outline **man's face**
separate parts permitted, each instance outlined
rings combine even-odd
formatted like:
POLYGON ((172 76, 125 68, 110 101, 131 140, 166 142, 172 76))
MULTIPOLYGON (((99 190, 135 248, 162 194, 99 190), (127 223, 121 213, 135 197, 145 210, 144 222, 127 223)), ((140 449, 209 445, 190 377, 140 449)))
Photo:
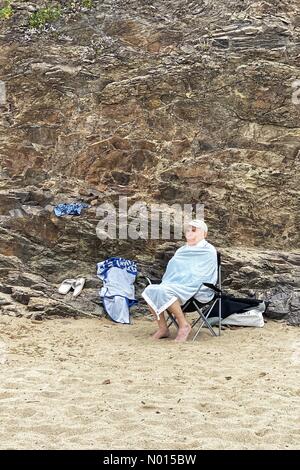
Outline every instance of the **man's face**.
POLYGON ((185 230, 185 237, 187 241, 188 244, 195 244, 202 240, 204 237, 204 231, 199 228, 188 225, 185 230))

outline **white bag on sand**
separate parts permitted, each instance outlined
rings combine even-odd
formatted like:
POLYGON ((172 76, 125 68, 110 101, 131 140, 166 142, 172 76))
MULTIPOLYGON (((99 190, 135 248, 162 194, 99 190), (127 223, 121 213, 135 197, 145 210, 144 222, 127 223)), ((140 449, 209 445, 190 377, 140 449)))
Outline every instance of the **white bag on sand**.
POLYGON ((236 314, 232 314, 222 321, 222 325, 242 326, 257 327, 263 327, 264 325, 264 321, 263 316, 261 312, 254 308, 254 309, 242 313, 236 314))
MULTIPOLYGON (((265 312, 266 308, 265 302, 261 302, 258 306, 241 313, 235 313, 230 315, 222 320, 222 325, 238 326, 251 327, 260 327, 258 328, 264 327, 264 323, 263 312, 265 312)), ((214 317, 208 319, 212 326, 218 323, 218 318, 214 317)))

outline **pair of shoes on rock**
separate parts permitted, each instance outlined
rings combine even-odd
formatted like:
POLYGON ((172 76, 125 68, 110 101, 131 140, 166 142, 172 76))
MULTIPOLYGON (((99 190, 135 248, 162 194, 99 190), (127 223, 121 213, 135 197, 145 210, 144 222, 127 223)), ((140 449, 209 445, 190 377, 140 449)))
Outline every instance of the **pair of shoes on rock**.
POLYGON ((68 293, 72 288, 74 289, 73 296, 73 297, 77 297, 81 292, 83 288, 85 283, 85 279, 83 278, 79 278, 77 279, 65 279, 61 284, 58 289, 59 293, 64 295, 68 293))

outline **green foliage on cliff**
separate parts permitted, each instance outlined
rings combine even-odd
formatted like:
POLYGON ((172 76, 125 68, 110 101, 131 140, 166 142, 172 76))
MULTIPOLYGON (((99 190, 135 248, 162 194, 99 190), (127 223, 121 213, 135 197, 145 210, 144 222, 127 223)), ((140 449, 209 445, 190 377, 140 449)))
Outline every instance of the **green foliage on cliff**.
POLYGON ((72 9, 75 10, 80 11, 81 8, 92 9, 94 6, 94 1, 92 0, 73 0, 72 2, 71 0, 68 6, 72 9))
POLYGON ((93 6, 93 0, 81 0, 81 5, 85 8, 93 8, 94 4, 93 6))
POLYGON ((62 5, 57 4, 53 5, 49 4, 43 8, 41 8, 30 15, 29 20, 29 24, 30 28, 42 29, 46 25, 52 23, 56 21, 65 14, 67 15, 73 12, 79 12, 83 9, 91 9, 95 6, 93 0, 76 0, 66 3, 64 1, 62 5))
POLYGON ((42 8, 31 14, 29 20, 29 24, 30 28, 36 28, 38 29, 43 27, 47 24, 52 23, 59 19, 61 15, 61 8, 58 6, 48 6, 44 8, 42 8))
POLYGON ((0 8, 0 20, 5 20, 10 18, 13 14, 13 9, 10 4, 12 2, 9 0, 5 0, 2 8, 0 8))

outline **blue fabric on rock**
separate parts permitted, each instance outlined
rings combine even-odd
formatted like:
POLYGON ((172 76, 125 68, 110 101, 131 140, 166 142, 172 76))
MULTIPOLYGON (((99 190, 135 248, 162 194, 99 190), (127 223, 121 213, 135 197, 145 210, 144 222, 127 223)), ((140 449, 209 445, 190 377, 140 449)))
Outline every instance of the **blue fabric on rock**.
POLYGON ((118 323, 130 323, 130 307, 138 302, 135 299, 135 292, 134 283, 138 270, 135 262, 133 261, 117 257, 107 258, 105 261, 97 263, 97 276, 103 281, 103 286, 100 291, 100 298, 101 298, 106 312, 112 320, 118 323))
POLYGON ((54 207, 54 212, 57 217, 60 217, 66 215, 77 215, 77 216, 81 215, 82 210, 89 207, 89 205, 85 203, 61 203, 63 204, 59 204, 54 207))
POLYGON ((191 246, 186 245, 178 249, 169 262, 160 284, 151 284, 143 291, 142 295, 145 300, 158 316, 177 300, 183 305, 188 300, 193 297, 203 303, 208 302, 213 298, 214 294, 211 290, 203 285, 203 283, 216 283, 218 274, 217 253, 215 248, 205 240, 201 240, 197 245, 191 246))

